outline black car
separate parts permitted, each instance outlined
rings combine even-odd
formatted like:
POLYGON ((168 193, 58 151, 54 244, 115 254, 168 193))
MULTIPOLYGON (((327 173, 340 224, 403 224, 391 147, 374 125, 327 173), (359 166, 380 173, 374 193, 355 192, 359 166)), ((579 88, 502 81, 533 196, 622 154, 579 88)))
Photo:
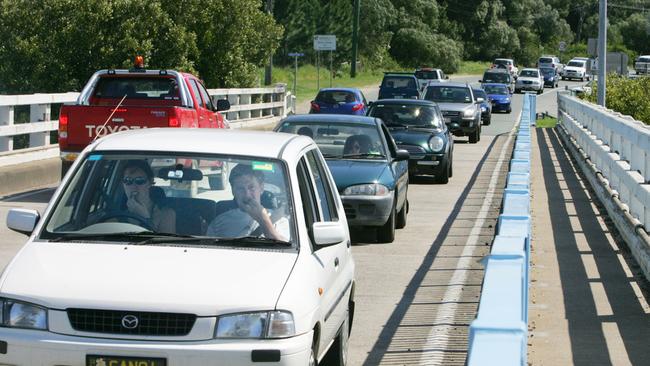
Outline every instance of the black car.
POLYGON ((399 149, 407 150, 410 154, 409 163, 409 175, 415 175, 422 174, 433 175, 437 183, 447 183, 453 172, 453 138, 445 123, 440 109, 436 103, 424 100, 378 100, 371 105, 368 115, 374 117, 381 118, 388 127, 399 149))
POLYGON ((379 88, 379 99, 420 99, 420 91, 418 87, 418 81, 413 73, 385 72, 382 82, 379 88))
POLYGON ((478 81, 483 84, 490 83, 495 83, 506 84, 511 93, 514 91, 515 84, 515 80, 508 70, 499 68, 495 68, 493 69, 489 69, 484 72, 482 79, 478 81))

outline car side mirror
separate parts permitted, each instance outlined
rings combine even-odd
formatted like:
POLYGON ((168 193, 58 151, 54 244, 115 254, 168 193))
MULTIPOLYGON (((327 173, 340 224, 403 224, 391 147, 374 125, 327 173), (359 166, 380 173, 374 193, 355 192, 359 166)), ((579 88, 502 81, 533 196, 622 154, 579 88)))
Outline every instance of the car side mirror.
POLYGON ((218 99, 217 102, 216 111, 225 111, 230 109, 230 102, 226 99, 218 99))
POLYGON ((445 80, 446 78, 448 81, 449 77, 450 76, 445 76, 445 80))
POLYGON ((39 212, 35 210, 14 208, 9 210, 6 221, 7 227, 12 230, 26 235, 31 235, 38 222, 40 218, 39 212))
POLYGON ((347 240, 346 229, 340 221, 335 222, 334 221, 330 222, 315 222, 312 226, 312 238, 317 246, 329 246, 338 244, 347 240))
POLYGON ((373 101, 367 101, 367 106, 371 106, 373 103, 373 101))
POLYGON ((483 81, 484 80, 480 79, 477 81, 482 83, 483 81))
POLYGON ((408 160, 410 157, 410 155, 408 151, 403 149, 399 149, 396 151, 396 155, 394 160, 399 161, 408 160))

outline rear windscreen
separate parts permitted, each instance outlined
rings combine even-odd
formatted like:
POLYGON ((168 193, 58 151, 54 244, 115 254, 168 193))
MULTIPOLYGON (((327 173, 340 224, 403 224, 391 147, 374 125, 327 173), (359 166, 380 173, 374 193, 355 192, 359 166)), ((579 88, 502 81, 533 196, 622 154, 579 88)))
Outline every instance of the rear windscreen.
POLYGON ((126 99, 140 99, 173 100, 179 100, 179 93, 177 84, 175 79, 167 77, 101 77, 98 82, 93 93, 93 98, 115 98, 120 99, 126 96, 126 99))
POLYGON ((570 61, 567 65, 567 66, 576 67, 584 67, 584 65, 585 63, 581 61, 570 61))
POLYGON ((640 57, 638 61, 639 62, 650 62, 650 57, 640 57))
POLYGON ((553 62, 552 58, 547 58, 549 57, 544 58, 544 57, 539 59, 539 63, 551 63, 553 62))
POLYGON ((416 78, 421 79, 438 79, 438 76, 436 71, 416 71, 415 74, 416 78))
POLYGON ((487 72, 485 73, 484 74, 483 79, 482 79, 484 83, 506 83, 504 84, 510 83, 510 76, 508 73, 500 72, 499 73, 493 72, 487 72))
POLYGON ((399 77, 385 77, 382 86, 390 88, 406 88, 417 89, 415 82, 415 79, 411 78, 399 77))
POLYGON ((317 94, 315 101, 320 102, 333 104, 342 103, 350 103, 356 101, 355 95, 351 92, 347 91, 322 91, 317 94))

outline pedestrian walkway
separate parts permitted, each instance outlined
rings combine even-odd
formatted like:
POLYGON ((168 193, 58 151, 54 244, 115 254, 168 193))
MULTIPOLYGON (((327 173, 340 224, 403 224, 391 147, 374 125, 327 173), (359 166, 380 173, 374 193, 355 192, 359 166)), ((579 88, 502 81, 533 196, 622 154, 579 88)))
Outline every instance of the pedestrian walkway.
POLYGON ((533 235, 532 240, 528 362, 532 365, 650 365, 650 308, 642 291, 648 288, 644 279, 626 247, 618 238, 614 226, 608 224, 608 217, 588 188, 588 183, 581 178, 569 155, 564 149, 555 129, 537 129, 533 132, 532 193, 533 235))

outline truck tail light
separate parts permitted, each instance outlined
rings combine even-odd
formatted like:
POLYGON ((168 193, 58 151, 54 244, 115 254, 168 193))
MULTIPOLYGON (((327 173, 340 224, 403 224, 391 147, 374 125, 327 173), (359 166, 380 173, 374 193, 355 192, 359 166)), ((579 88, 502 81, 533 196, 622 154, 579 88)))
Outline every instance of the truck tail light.
POLYGON ((168 127, 180 127, 180 123, 175 109, 171 109, 173 110, 169 113, 168 122, 168 127))
POLYGON ((320 111, 320 107, 317 103, 312 101, 311 103, 311 107, 312 111, 318 112, 320 111))
POLYGON ((65 108, 61 108, 59 117, 58 138, 60 149, 66 148, 68 144, 67 137, 68 139, 68 120, 69 120, 67 111, 65 108))
POLYGON ((358 111, 362 109, 363 108, 363 104, 359 103, 355 104, 354 104, 352 108, 352 111, 358 111))

